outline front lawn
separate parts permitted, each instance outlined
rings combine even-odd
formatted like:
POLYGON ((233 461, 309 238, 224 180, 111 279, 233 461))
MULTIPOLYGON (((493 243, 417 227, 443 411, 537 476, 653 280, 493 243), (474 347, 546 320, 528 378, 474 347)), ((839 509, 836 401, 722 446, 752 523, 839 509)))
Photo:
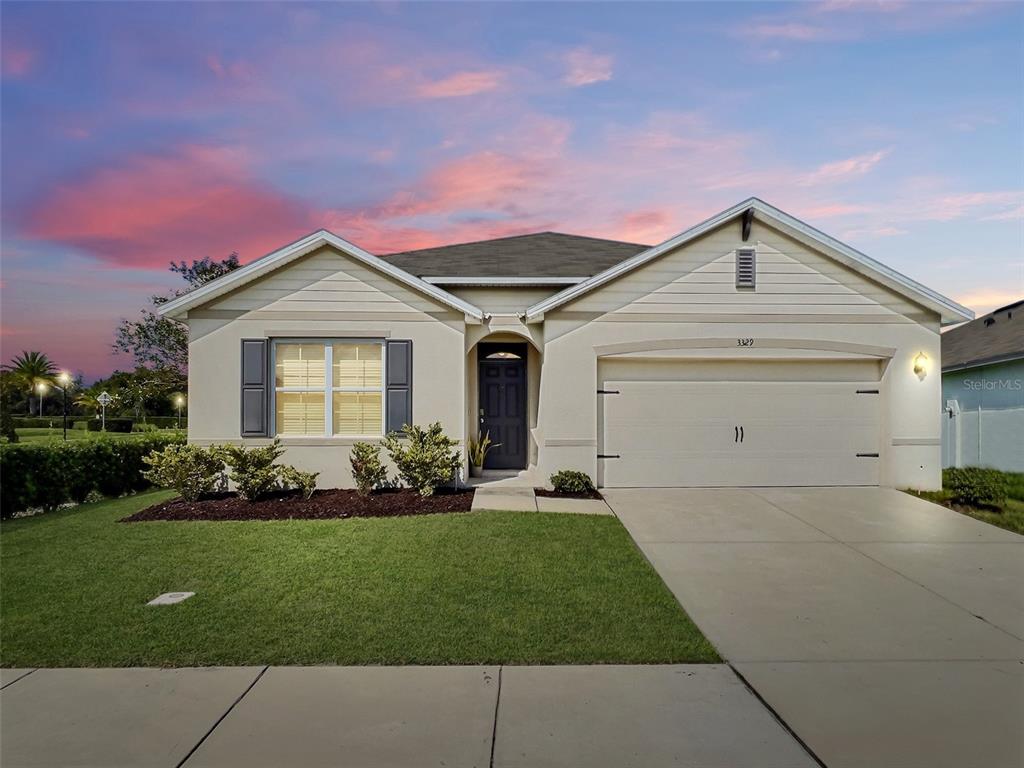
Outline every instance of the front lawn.
POLYGON ((981 507, 954 503, 951 492, 945 488, 941 491, 927 492, 910 491, 910 493, 934 502, 993 525, 1024 535, 1024 473, 1011 473, 1006 474, 1008 492, 1007 498, 998 508, 990 507, 981 507))
POLYGON ((32 518, 5 521, 0 527, 0 621, 2 666, 91 666, 295 664, 641 663, 714 662, 719 657, 681 609, 614 516, 495 512, 323 521, 118 523, 119 519, 171 496, 162 490, 32 518), (197 596, 174 606, 148 607, 145 602, 168 591, 195 591, 197 596))

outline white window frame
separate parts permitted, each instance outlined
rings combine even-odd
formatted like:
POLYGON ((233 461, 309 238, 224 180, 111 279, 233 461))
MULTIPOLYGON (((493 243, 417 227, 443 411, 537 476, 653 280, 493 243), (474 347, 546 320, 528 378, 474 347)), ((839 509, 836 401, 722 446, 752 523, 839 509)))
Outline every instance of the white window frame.
POLYGON ((323 338, 273 338, 271 353, 272 400, 270 411, 272 435, 285 439, 321 438, 330 439, 375 438, 383 437, 386 431, 386 407, 387 349, 384 338, 323 338), (325 380, 323 388, 296 387, 277 387, 276 382, 276 364, 277 348, 278 344, 318 344, 324 347, 325 363, 325 380), (375 344, 381 346, 381 382, 379 387, 333 387, 333 348, 334 344, 375 344), (333 396, 334 392, 379 392, 381 396, 381 432, 376 434, 335 435, 333 431, 333 396), (278 392, 289 393, 323 393, 325 400, 325 433, 321 435, 278 434, 276 420, 276 401, 278 392))

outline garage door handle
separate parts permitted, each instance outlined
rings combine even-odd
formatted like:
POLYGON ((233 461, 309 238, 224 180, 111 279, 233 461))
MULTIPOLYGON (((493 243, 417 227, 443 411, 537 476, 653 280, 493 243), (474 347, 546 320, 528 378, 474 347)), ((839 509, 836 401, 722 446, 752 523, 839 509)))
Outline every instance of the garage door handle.
POLYGON ((744 440, 744 430, 743 426, 739 426, 740 438, 741 444, 744 440))
POLYGON ((739 428, 738 426, 734 426, 734 443, 738 443, 739 441, 739 428))

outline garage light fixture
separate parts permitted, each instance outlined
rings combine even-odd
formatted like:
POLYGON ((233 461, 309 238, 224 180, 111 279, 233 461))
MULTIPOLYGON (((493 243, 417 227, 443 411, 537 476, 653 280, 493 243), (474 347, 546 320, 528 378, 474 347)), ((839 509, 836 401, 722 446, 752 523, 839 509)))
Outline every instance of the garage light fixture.
POLYGON ((913 372, 919 379, 923 381, 927 375, 928 371, 928 358, 922 351, 914 358, 913 372))

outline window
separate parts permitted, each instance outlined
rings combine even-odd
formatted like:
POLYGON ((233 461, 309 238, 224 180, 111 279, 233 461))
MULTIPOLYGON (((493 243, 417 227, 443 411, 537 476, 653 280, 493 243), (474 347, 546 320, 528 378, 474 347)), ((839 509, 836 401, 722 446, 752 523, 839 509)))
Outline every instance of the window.
POLYGON ((740 249, 736 253, 736 277, 735 284, 737 288, 754 288, 756 275, 756 251, 751 248, 740 249))
POLYGON ((383 434, 384 382, 384 360, 383 343, 374 341, 339 341, 276 341, 274 347, 275 393, 275 432, 281 436, 378 436, 383 434))

